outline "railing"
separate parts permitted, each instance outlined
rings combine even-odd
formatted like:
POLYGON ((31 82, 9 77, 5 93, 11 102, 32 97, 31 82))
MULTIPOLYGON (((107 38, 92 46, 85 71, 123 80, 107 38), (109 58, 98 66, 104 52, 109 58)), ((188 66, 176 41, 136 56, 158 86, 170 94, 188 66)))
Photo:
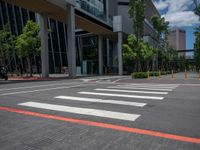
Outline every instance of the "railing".
POLYGON ((76 7, 79 8, 80 8, 89 13, 102 20, 106 22, 107 22, 106 14, 104 10, 104 6, 103 2, 101 2, 98 0, 89 0, 91 1, 85 0, 76 0, 76 7))
POLYGON ((107 17, 104 6, 104 3, 99 1, 100 0, 76 0, 76 8, 79 8, 88 13, 92 15, 101 20, 110 26, 113 26, 113 16, 109 16, 107 17))

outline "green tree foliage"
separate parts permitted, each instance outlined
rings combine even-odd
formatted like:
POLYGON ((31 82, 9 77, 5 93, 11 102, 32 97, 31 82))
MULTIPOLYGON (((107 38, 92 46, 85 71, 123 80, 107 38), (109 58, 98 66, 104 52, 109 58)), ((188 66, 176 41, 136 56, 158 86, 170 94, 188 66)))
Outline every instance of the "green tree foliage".
POLYGON ((168 55, 168 59, 171 63, 171 61, 176 61, 174 60, 178 59, 178 54, 177 50, 172 47, 171 46, 167 52, 169 56, 168 55))
POLYGON ((166 22, 164 17, 162 17, 162 18, 156 15, 153 15, 151 19, 153 26, 157 31, 158 32, 157 39, 158 40, 161 38, 162 34, 165 35, 166 38, 168 33, 169 22, 166 22))
POLYGON ((142 71, 146 71, 150 69, 149 66, 149 61, 151 61, 156 53, 157 51, 156 49, 151 46, 147 43, 145 43, 142 41, 140 41, 139 48, 140 48, 139 55, 140 62, 140 66, 139 70, 142 71))
POLYGON ((151 60, 156 52, 156 49, 155 49, 147 43, 144 43, 142 40, 140 43, 140 59, 144 62, 148 60, 151 60))
MULTIPOLYGON (((200 26, 195 29, 196 30, 195 32, 195 36, 194 51, 195 49, 194 56, 196 68, 198 71, 200 68, 200 26)), ((194 13, 200 17, 200 5, 199 3, 198 5, 196 0, 194 0, 196 6, 194 10, 194 13)))
POLYGON ((137 41, 139 41, 139 39, 141 39, 143 35, 143 25, 145 17, 144 10, 145 9, 144 0, 130 0, 129 5, 129 12, 128 10, 131 20, 132 18, 133 28, 134 33, 136 36, 137 41))
POLYGON ((160 49, 158 49, 158 60, 159 64, 158 65, 160 70, 167 71, 173 69, 177 69, 180 64, 177 63, 180 62, 181 62, 179 56, 178 58, 178 53, 174 48, 170 46, 167 51, 160 49))
POLYGON ((199 27, 197 28, 196 29, 195 36, 196 38, 194 46, 195 51, 194 55, 196 67, 199 71, 200 67, 200 27, 199 27))
POLYGON ((129 35, 127 41, 127 43, 125 44, 123 44, 123 63, 126 68, 128 71, 132 71, 132 70, 134 66, 135 60, 137 56, 136 49, 137 40, 135 36, 133 35, 129 35))
POLYGON ((196 6, 194 10, 195 14, 199 16, 200 18, 200 4, 197 4, 196 2, 196 6))
MULTIPOLYGON (((159 46, 158 46, 160 42, 160 39, 163 38, 166 40, 167 40, 168 30, 169 22, 166 22, 164 18, 157 15, 153 15, 151 19, 151 21, 155 30, 157 31, 157 34, 155 38, 157 39, 158 44, 157 43, 157 48, 160 49, 159 46)), ((154 61, 157 57, 158 62, 157 62, 158 64, 159 69, 160 67, 159 65, 160 61, 159 63, 158 53, 156 56, 155 54, 154 61)), ((155 70, 155 63, 153 63, 153 70, 155 70)))
POLYGON ((14 55, 14 37, 9 30, 9 28, 7 24, 6 27, 5 25, 1 31, 0 29, 0 60, 3 62, 0 62, 4 65, 6 65, 5 62, 5 60, 14 55))
POLYGON ((41 47, 41 44, 39 34, 40 29, 38 24, 32 21, 27 21, 26 25, 24 26, 22 34, 19 35, 16 40, 16 44, 17 52, 19 56, 19 57, 23 58, 27 58, 28 60, 29 69, 30 73, 30 76, 32 76, 32 61, 33 57, 39 55, 41 50, 40 45, 41 47))
POLYGON ((148 68, 148 63, 153 57, 156 52, 156 50, 151 46, 147 43, 145 43, 141 40, 137 41, 137 37, 136 39, 135 35, 129 35, 127 41, 127 43, 123 45, 123 57, 124 67, 125 65, 127 70, 133 71, 134 65, 138 59, 139 61, 140 59, 140 66, 139 70, 146 71, 148 68), (139 43, 138 45, 137 47, 137 43, 139 43), (138 48, 139 50, 139 51, 137 50, 138 48))

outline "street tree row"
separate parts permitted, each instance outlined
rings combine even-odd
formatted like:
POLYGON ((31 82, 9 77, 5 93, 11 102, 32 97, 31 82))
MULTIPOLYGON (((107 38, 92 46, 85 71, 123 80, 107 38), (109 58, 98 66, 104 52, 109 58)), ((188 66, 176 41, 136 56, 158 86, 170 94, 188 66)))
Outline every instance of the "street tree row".
MULTIPOLYGON (((16 61, 16 58, 25 59, 27 59, 29 70, 30 76, 32 76, 33 70, 32 65, 32 61, 35 56, 39 56, 41 52, 41 46, 40 37, 39 35, 40 29, 38 24, 30 20, 29 20, 23 28, 23 30, 21 34, 17 36, 12 34, 9 29, 9 25, 5 25, 1 31, 0 29, 0 64, 7 67, 7 68, 11 66, 10 65, 12 61, 16 61)), ((17 63, 17 67, 16 70, 21 72, 21 74, 23 74, 23 70, 21 64, 22 63, 17 63)))

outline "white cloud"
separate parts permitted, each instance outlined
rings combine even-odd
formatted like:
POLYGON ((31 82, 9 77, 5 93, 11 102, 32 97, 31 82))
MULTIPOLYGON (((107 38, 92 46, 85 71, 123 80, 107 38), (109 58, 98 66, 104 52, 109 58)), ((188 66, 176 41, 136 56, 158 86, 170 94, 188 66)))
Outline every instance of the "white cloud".
POLYGON ((166 20, 170 22, 170 26, 175 26, 179 27, 186 26, 192 26, 200 23, 199 21, 199 17, 195 15, 191 9, 191 7, 193 4, 193 0, 160 0, 158 1, 154 1, 154 3, 157 9, 161 11, 166 10, 167 10, 166 14, 162 15, 164 16, 166 20))
POLYGON ((170 13, 174 12, 178 12, 188 10, 191 4, 192 5, 193 4, 193 0, 168 0, 169 4, 169 8, 168 12, 170 13))
POLYGON ((165 0, 161 0, 159 1, 155 1, 154 4, 158 10, 163 10, 167 8, 168 8, 169 5, 168 2, 164 1, 165 0))
POLYGON ((180 12, 168 13, 165 15, 164 16, 167 22, 168 21, 170 22, 170 26, 175 26, 179 27, 186 26, 184 27, 188 26, 192 26, 197 24, 200 23, 199 21, 199 17, 195 15, 192 11, 182 11, 180 12))

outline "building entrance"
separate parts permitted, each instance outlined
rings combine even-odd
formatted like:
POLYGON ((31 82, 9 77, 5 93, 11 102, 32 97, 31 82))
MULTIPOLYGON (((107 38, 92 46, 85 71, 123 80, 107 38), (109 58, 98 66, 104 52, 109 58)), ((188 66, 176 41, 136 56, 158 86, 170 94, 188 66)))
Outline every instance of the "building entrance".
POLYGON ((98 74, 98 46, 97 37, 95 36, 89 36, 85 37, 81 37, 81 38, 82 39, 78 40, 78 45, 80 44, 78 52, 78 59, 79 61, 77 63, 79 69, 79 73, 80 71, 82 75, 89 75, 98 74))

